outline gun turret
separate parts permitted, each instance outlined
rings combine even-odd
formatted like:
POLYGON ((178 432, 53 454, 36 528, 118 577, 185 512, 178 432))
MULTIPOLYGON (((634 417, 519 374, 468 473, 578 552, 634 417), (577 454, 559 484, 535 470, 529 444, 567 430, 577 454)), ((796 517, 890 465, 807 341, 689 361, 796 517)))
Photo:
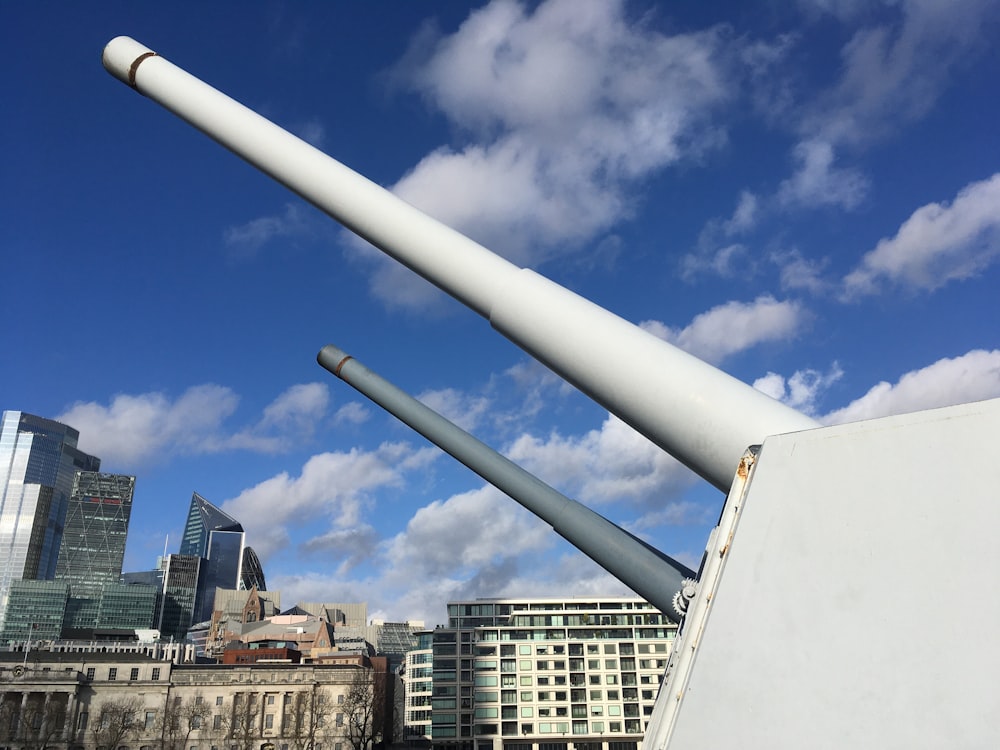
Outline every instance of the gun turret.
POLYGON ((103 65, 113 75, 199 129, 400 262, 486 318, 495 329, 718 488, 727 492, 743 452, 768 436, 817 427, 817 422, 530 270, 519 267, 423 213, 396 196, 171 63, 129 37, 118 37, 105 46, 103 65))
MULTIPOLYGON (((1000 426, 1000 399, 816 430, 817 423, 537 274, 514 265, 435 220, 126 37, 119 37, 106 46, 103 63, 112 74, 200 129, 489 320, 493 327, 719 488, 729 491, 718 526, 709 537, 703 566, 642 742, 644 750, 731 746, 769 748, 997 747, 1000 694, 993 683, 1000 661, 994 624, 1000 617, 1000 600, 982 586, 1000 567, 993 531, 1000 523, 995 442, 1000 426), (932 600, 941 607, 938 619, 926 604, 932 600)), ((563 498, 553 497, 556 522, 563 498)), ((519 475, 515 483, 542 483, 519 475)), ((631 549, 636 564, 646 553, 631 549)), ((484 472, 491 482, 507 481, 484 472)))

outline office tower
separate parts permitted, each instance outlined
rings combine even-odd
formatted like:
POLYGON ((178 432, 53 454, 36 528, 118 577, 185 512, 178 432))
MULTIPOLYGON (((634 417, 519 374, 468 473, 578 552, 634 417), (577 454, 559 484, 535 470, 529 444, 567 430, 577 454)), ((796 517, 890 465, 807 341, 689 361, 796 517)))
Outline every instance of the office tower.
POLYGON ((199 574, 202 562, 202 557, 191 555, 171 554, 162 559, 161 566, 163 573, 163 589, 161 610, 157 626, 161 634, 161 638, 175 640, 183 639, 194 621, 193 617, 198 591, 199 574))
POLYGON ((179 551, 181 555, 193 555, 201 557, 207 557, 210 543, 210 535, 212 531, 236 532, 242 533, 243 529, 240 523, 197 493, 193 493, 179 551))
POLYGON ((180 549, 180 555, 198 556, 203 558, 198 586, 198 593, 194 613, 194 622, 202 622, 211 618, 216 588, 235 589, 240 587, 242 564, 244 557, 244 532, 240 523, 197 493, 193 494, 180 549))
POLYGON ((77 472, 69 503, 55 577, 70 584, 73 596, 82 596, 92 592, 98 592, 103 584, 116 584, 120 581, 133 498, 135 476, 87 472, 77 472))
POLYGON ((247 546, 244 548, 241 574, 240 589, 248 591, 255 589, 259 591, 266 591, 266 583, 262 566, 255 552, 252 547, 247 546))
POLYGON ((16 580, 49 580, 54 579, 68 503, 72 492, 75 471, 99 471, 100 459, 77 449, 78 431, 61 423, 17 411, 5 411, 0 418, 0 627, 2 625, 11 583, 16 580))

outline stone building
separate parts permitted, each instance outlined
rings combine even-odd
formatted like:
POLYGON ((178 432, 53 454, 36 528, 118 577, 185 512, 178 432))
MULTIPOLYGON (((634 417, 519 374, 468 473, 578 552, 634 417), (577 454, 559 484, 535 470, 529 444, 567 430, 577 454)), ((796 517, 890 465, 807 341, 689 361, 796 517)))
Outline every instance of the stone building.
POLYGON ((382 707, 388 704, 391 679, 368 660, 328 665, 273 663, 222 665, 179 665, 138 654, 62 653, 34 652, 0 654, 0 747, 15 750, 325 750, 370 750, 375 743, 394 739, 393 715, 382 707), (350 727, 367 722, 361 736, 350 727))

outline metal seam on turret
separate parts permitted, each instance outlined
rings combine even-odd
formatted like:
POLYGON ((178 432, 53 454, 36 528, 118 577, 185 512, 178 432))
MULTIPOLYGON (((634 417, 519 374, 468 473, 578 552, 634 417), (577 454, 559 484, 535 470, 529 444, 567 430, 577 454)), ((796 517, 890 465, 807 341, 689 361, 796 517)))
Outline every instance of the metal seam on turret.
POLYGON ((338 377, 342 377, 340 373, 341 369, 349 360, 353 359, 353 356, 349 355, 341 359, 332 372, 338 377))
POLYGON ((141 55, 134 60, 129 69, 128 76, 128 85, 134 89, 138 90, 136 84, 136 75, 139 65, 146 59, 153 56, 157 56, 157 52, 149 51, 141 55))

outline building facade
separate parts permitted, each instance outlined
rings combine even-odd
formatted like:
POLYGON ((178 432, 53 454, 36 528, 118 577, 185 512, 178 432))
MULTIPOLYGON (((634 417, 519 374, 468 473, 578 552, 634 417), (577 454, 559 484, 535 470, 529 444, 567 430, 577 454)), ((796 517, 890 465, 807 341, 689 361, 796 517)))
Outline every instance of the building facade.
MULTIPOLYGON (((374 685, 379 673, 371 664, 349 663, 330 665, 271 664, 223 665, 178 665, 137 654, 96 654, 31 652, 25 660, 21 654, 0 654, 0 746, 11 748, 48 748, 52 750, 94 750, 111 747, 122 750, 359 750, 357 742, 392 741, 391 725, 375 725, 371 704, 356 700, 361 686, 374 685), (369 721, 360 735, 350 729, 361 715, 369 721)), ((365 694, 369 698, 379 692, 373 689, 365 694)))
POLYGON ((11 582, 18 580, 50 580, 54 577, 76 471, 99 471, 100 459, 77 449, 78 431, 64 424, 18 411, 4 411, 0 417, 0 627, 3 623, 11 582))
POLYGON ((156 626, 164 639, 182 640, 194 622, 195 607, 198 595, 199 577, 202 557, 191 555, 171 554, 161 559, 161 568, 163 572, 163 588, 160 615, 156 626))
POLYGON ((448 604, 449 626, 420 634, 418 649, 408 655, 405 670, 407 736, 426 739, 436 748, 455 750, 602 750, 636 750, 649 720, 677 627, 651 605, 634 597, 574 599, 486 599, 448 604))
POLYGON ((120 583, 135 483, 135 476, 82 471, 75 474, 73 488, 68 506, 56 569, 55 578, 69 583, 74 596, 82 596, 88 593, 99 593, 101 585, 120 583))
POLYGON ((244 555, 245 533, 240 523, 197 493, 193 493, 180 548, 180 555, 203 557, 201 566, 193 619, 196 624, 211 619, 215 588, 230 589, 240 588, 244 555))

